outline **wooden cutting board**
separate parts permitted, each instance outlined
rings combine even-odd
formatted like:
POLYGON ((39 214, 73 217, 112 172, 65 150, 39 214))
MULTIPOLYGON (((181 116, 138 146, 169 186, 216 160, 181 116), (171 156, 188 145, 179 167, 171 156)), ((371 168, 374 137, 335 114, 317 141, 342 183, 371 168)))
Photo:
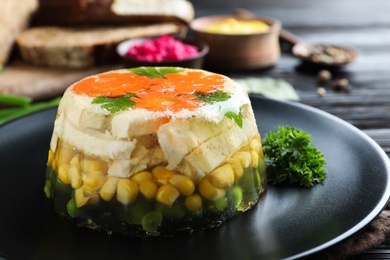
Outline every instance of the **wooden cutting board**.
POLYGON ((80 70, 64 69, 54 69, 34 66, 24 63, 18 60, 6 66, 4 70, 0 72, 0 93, 7 94, 11 94, 29 96, 35 101, 45 100, 62 95, 66 88, 75 82, 87 76, 113 69, 121 68, 121 65, 107 65, 80 70))

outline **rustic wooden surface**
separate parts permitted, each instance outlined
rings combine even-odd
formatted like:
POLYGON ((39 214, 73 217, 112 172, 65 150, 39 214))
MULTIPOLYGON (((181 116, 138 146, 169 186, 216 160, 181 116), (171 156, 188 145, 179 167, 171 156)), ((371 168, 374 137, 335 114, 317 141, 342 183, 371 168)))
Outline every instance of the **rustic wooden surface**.
MULTIPOLYGON (((251 76, 281 78, 292 84, 300 96, 302 103, 321 109, 339 117, 357 127, 370 136, 390 155, 390 14, 390 1, 384 0, 329 0, 325 1, 313 0, 243 0, 239 1, 229 0, 193 0, 197 16, 232 13, 238 8, 246 8, 257 15, 276 18, 280 20, 284 28, 295 34, 301 39, 308 42, 331 43, 345 45, 353 47, 359 51, 359 57, 356 63, 347 66, 333 73, 334 78, 348 78, 350 91, 346 92, 335 91, 330 86, 323 86, 328 91, 324 97, 317 96, 317 89, 319 85, 316 78, 317 68, 302 66, 301 62, 291 55, 286 47, 281 58, 275 66, 267 70, 241 73, 231 72, 230 76, 251 76)), ((390 241, 386 241, 378 247, 368 251, 354 259, 390 259, 390 241)))

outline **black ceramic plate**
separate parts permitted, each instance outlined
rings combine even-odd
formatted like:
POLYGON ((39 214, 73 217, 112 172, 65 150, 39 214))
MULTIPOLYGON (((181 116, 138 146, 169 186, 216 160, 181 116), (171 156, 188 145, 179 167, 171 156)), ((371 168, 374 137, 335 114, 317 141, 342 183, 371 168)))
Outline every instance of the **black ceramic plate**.
POLYGON ((108 235, 84 229, 77 229, 68 222, 57 217, 52 211, 43 194, 46 160, 56 109, 47 110, 12 122, 0 128, 0 256, 9 259, 77 259, 84 257, 91 259, 263 259, 295 258, 306 256, 332 246, 362 229, 379 214, 386 204, 390 195, 389 184, 389 165, 388 158, 378 145, 360 131, 339 119, 312 108, 297 104, 280 102, 259 98, 252 98, 254 108, 260 131, 262 135, 280 125, 292 125, 311 133, 315 145, 322 150, 327 161, 328 178, 322 184, 310 189, 284 186, 277 187, 269 186, 266 194, 252 210, 237 216, 218 228, 182 237, 139 239, 108 235))

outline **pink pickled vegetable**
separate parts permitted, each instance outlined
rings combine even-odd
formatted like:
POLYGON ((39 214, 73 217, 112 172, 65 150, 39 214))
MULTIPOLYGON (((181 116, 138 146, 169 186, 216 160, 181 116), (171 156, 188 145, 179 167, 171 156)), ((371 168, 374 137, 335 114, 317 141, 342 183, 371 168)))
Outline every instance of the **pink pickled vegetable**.
POLYGON ((163 35, 153 40, 146 40, 141 44, 132 46, 127 52, 127 56, 140 60, 143 60, 153 62, 169 61, 176 60, 182 60, 192 58, 196 56, 199 52, 198 47, 187 44, 175 39, 173 36, 163 35))

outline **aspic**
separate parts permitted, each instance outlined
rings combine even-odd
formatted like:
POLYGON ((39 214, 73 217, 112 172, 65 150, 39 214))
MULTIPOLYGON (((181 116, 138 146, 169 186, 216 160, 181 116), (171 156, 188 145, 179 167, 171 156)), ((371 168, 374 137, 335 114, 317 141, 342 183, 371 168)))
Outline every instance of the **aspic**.
POLYGON ((79 226, 131 236, 169 236, 188 233, 217 226, 234 215, 248 210, 257 203, 260 194, 264 192, 266 183, 264 157, 261 145, 261 140, 249 98, 244 89, 226 76, 202 70, 188 69, 176 67, 140 67, 112 71, 88 77, 73 84, 65 92, 59 106, 49 150, 46 181, 44 190, 57 212, 79 226))

